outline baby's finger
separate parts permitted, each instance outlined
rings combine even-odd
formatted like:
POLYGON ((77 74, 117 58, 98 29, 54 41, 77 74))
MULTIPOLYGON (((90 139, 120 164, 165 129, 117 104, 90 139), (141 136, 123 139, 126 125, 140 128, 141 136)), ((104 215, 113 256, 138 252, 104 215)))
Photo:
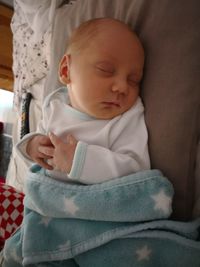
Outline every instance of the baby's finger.
POLYGON ((42 159, 38 158, 37 161, 38 164, 42 167, 49 170, 53 170, 53 167, 51 166, 42 159))
POLYGON ((38 138, 40 138, 40 144, 45 145, 51 145, 51 141, 49 137, 50 136, 45 135, 42 135, 38 138))
POLYGON ((44 154, 44 155, 52 157, 54 154, 54 148, 53 147, 39 146, 38 149, 38 151, 44 154))
POLYGON ((38 152, 37 157, 42 159, 46 159, 44 160, 52 158, 52 156, 49 156, 40 152, 38 152))
POLYGON ((72 144, 76 143, 77 141, 73 135, 69 134, 68 134, 66 139, 67 143, 72 144))
POLYGON ((46 161, 53 158, 50 156, 45 155, 42 153, 38 153, 37 158, 35 158, 35 160, 38 164, 38 159, 43 160, 41 161, 48 162, 46 161))
POLYGON ((50 131, 49 136, 50 140, 55 147, 59 145, 61 142, 60 138, 51 132, 50 131))
POLYGON ((52 166, 54 169, 54 163, 52 158, 47 160, 48 165, 52 166))

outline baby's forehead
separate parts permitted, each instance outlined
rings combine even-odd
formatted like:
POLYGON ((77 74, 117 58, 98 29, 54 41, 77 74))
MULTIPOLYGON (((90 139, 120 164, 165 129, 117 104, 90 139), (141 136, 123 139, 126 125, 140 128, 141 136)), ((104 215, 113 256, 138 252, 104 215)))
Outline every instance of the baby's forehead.
POLYGON ((83 49, 90 47, 96 43, 102 43, 100 45, 108 42, 112 44, 115 42, 123 42, 123 38, 127 42, 137 43, 141 45, 138 37, 137 36, 128 25, 124 23, 114 19, 104 18, 106 19, 96 19, 88 21, 80 25, 73 33, 68 43, 68 48, 67 50, 69 53, 74 52, 83 51, 83 49))
POLYGON ((91 31, 96 35, 94 36, 103 35, 107 33, 107 32, 111 33, 115 33, 118 34, 123 32, 125 33, 129 33, 134 36, 136 35, 128 25, 124 23, 110 19, 106 20, 99 21, 99 23, 95 25, 91 25, 91 31))
POLYGON ((94 38, 100 35, 102 35, 108 32, 108 31, 113 33, 116 32, 128 32, 135 36, 136 35, 130 27, 129 25, 116 19, 108 18, 101 18, 97 19, 94 19, 87 21, 83 23, 72 32, 71 38, 79 39, 80 40, 86 38, 89 36, 94 38))

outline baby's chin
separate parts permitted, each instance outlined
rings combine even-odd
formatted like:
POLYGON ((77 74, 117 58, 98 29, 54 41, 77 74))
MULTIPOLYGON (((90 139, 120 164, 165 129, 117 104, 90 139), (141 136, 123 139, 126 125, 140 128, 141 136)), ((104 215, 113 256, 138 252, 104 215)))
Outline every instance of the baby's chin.
POLYGON ((97 119, 104 120, 110 120, 120 115, 121 115, 129 109, 122 110, 116 109, 114 109, 105 108, 100 111, 91 111, 87 112, 89 116, 90 116, 97 119))

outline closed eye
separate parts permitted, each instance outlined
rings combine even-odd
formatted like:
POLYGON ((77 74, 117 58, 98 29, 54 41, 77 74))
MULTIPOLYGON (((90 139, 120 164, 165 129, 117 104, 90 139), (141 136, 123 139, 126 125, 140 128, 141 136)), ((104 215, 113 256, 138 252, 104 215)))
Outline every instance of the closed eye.
POLYGON ((140 84, 141 78, 137 77, 134 75, 130 75, 128 78, 128 83, 132 86, 138 86, 140 84))
POLYGON ((115 70, 113 64, 110 63, 106 61, 101 61, 103 62, 98 62, 95 66, 96 70, 101 74, 107 75, 111 75, 113 74, 115 70))
POLYGON ((129 85, 134 87, 139 85, 139 81, 130 79, 128 79, 128 81, 129 85))
POLYGON ((102 71, 100 72, 111 73, 112 75, 113 71, 113 70, 103 68, 99 67, 97 67, 97 70, 102 71))

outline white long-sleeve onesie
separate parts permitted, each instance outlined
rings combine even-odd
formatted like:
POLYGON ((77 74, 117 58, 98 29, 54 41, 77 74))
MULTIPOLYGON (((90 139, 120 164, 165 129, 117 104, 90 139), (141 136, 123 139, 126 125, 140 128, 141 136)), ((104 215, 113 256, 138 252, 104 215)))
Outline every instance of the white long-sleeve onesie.
POLYGON ((63 87, 50 94, 46 99, 43 106, 43 119, 39 124, 37 132, 26 135, 17 145, 17 149, 22 157, 29 158, 26 152, 26 147, 28 140, 34 136, 40 134, 47 134, 51 132, 61 137, 65 143, 67 134, 71 134, 79 141, 76 148, 71 170, 69 174, 53 171, 46 170, 46 173, 53 178, 89 184, 99 183, 111 179, 131 174, 142 170, 146 170, 150 168, 150 163, 148 149, 148 136, 144 118, 144 107, 139 97, 132 108, 126 112, 110 120, 96 119, 71 107, 69 103, 67 88, 63 87))

